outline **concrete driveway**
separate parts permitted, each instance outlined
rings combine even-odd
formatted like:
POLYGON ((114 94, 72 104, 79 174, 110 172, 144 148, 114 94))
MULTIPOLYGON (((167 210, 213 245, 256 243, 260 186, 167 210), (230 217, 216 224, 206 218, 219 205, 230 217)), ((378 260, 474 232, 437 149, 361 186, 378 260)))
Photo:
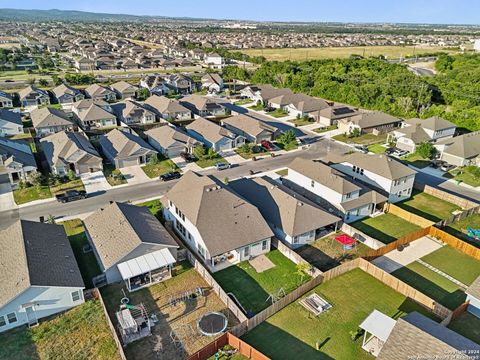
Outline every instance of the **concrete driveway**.
POLYGON ((81 179, 85 187, 86 192, 89 194, 108 190, 112 188, 107 181, 102 171, 97 171, 97 172, 81 174, 81 179))
POLYGON ((396 249, 372 261, 372 263, 385 271, 389 273, 393 272, 437 250, 443 246, 440 242, 429 237, 423 237, 410 243, 411 244, 400 251, 396 249))
POLYGON ((10 183, 3 183, 5 184, 0 184, 0 211, 7 210, 9 210, 17 208, 17 206, 14 201, 13 194, 10 183))
POLYGON ((145 174, 140 165, 134 165, 136 166, 125 167, 121 169, 121 172, 124 176, 127 181, 128 184, 135 184, 144 183, 148 182, 152 180, 145 174))

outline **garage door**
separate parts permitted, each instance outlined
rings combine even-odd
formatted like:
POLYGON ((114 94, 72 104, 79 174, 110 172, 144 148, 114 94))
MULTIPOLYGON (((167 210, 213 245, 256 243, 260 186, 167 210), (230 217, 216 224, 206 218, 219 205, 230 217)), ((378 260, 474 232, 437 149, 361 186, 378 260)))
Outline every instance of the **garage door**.
POLYGON ((128 159, 120 160, 119 163, 119 167, 121 168, 125 167, 134 166, 138 164, 138 158, 133 158, 135 159, 128 159))
POLYGON ((8 173, 2 173, 4 174, 0 174, 0 184, 5 184, 10 183, 9 177, 8 173))

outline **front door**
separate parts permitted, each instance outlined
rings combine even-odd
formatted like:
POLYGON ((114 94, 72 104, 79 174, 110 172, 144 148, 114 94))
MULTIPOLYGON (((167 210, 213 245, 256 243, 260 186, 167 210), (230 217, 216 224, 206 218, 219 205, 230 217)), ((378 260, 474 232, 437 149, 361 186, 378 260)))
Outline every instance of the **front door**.
POLYGON ((29 326, 37 325, 38 321, 35 310, 33 305, 26 307, 25 309, 29 326))

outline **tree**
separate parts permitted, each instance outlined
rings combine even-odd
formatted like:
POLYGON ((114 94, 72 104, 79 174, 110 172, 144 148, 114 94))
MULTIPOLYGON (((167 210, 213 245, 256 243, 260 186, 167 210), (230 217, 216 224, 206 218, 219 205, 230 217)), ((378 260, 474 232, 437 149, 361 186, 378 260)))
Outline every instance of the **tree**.
POLYGON ((51 224, 55 224, 56 222, 56 221, 55 217, 51 214, 49 214, 47 218, 47 223, 51 224))
POLYGON ((67 174, 68 179, 71 181, 73 181, 77 179, 77 176, 74 171, 70 169, 67 174))
POLYGON ((247 154, 251 153, 252 150, 249 144, 246 143, 242 145, 237 149, 241 152, 247 154))
POLYGON ((142 101, 146 100, 150 95, 150 93, 148 89, 146 88, 140 88, 137 93, 137 100, 142 101))
POLYGON ((43 183, 44 179, 42 174, 39 172, 36 171, 29 174, 27 179, 30 184, 34 186, 39 186, 43 183))
POLYGON ((198 146, 194 148, 193 153, 197 159, 203 159, 205 157, 206 151, 204 147, 205 146, 198 146))
POLYGON ((39 80, 39 85, 44 87, 48 86, 48 81, 45 79, 43 78, 39 80))
POLYGON ((417 154, 426 159, 430 159, 435 155, 436 151, 436 150, 432 143, 428 142, 423 142, 417 146, 416 150, 417 154))
POLYGON ((151 165, 156 165, 160 162, 159 161, 157 154, 152 154, 154 155, 151 155, 148 163, 151 165))
POLYGON ((229 181, 229 178, 227 177, 225 177, 223 181, 224 183, 224 184, 228 185, 229 181))
POLYGON ((290 143, 296 142, 296 137, 295 133, 293 129, 289 129, 291 130, 288 130, 284 133, 278 137, 277 141, 282 144, 285 145, 292 144, 290 143))
POLYGON ((350 133, 350 137, 354 137, 352 138, 359 137, 361 134, 361 132, 359 128, 354 128, 350 133))

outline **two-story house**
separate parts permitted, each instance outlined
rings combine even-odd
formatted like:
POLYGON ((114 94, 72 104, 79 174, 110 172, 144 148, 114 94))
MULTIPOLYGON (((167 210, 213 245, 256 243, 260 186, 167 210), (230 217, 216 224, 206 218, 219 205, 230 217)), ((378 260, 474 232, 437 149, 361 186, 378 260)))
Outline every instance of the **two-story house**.
POLYGON ((211 117, 222 116, 226 115, 226 108, 214 100, 207 97, 193 94, 195 95, 190 95, 183 98, 179 101, 182 105, 190 110, 195 114, 201 117, 211 117))
POLYGON ((20 181, 25 181, 28 179, 29 175, 37 171, 37 165, 29 143, 21 140, 13 140, 2 138, 0 138, 0 168, 3 167, 4 169, 3 173, 7 175, 12 188, 15 189, 20 181))
POLYGON ((23 107, 31 106, 46 105, 50 104, 50 98, 47 91, 42 90, 37 88, 33 86, 29 86, 18 92, 20 102, 23 107))
POLYGON ((152 95, 144 101, 144 106, 155 113, 159 119, 162 119, 176 123, 184 121, 192 121, 192 112, 188 109, 182 105, 176 100, 172 99, 162 96, 152 95))
POLYGON ((118 119, 123 123, 127 125, 132 124, 151 124, 156 121, 156 117, 154 113, 141 104, 135 101, 131 100, 126 100, 126 101, 112 105, 112 108, 118 119))
POLYGON ((11 136, 17 135, 23 133, 23 126, 21 113, 16 111, 0 108, 0 137, 11 136))

